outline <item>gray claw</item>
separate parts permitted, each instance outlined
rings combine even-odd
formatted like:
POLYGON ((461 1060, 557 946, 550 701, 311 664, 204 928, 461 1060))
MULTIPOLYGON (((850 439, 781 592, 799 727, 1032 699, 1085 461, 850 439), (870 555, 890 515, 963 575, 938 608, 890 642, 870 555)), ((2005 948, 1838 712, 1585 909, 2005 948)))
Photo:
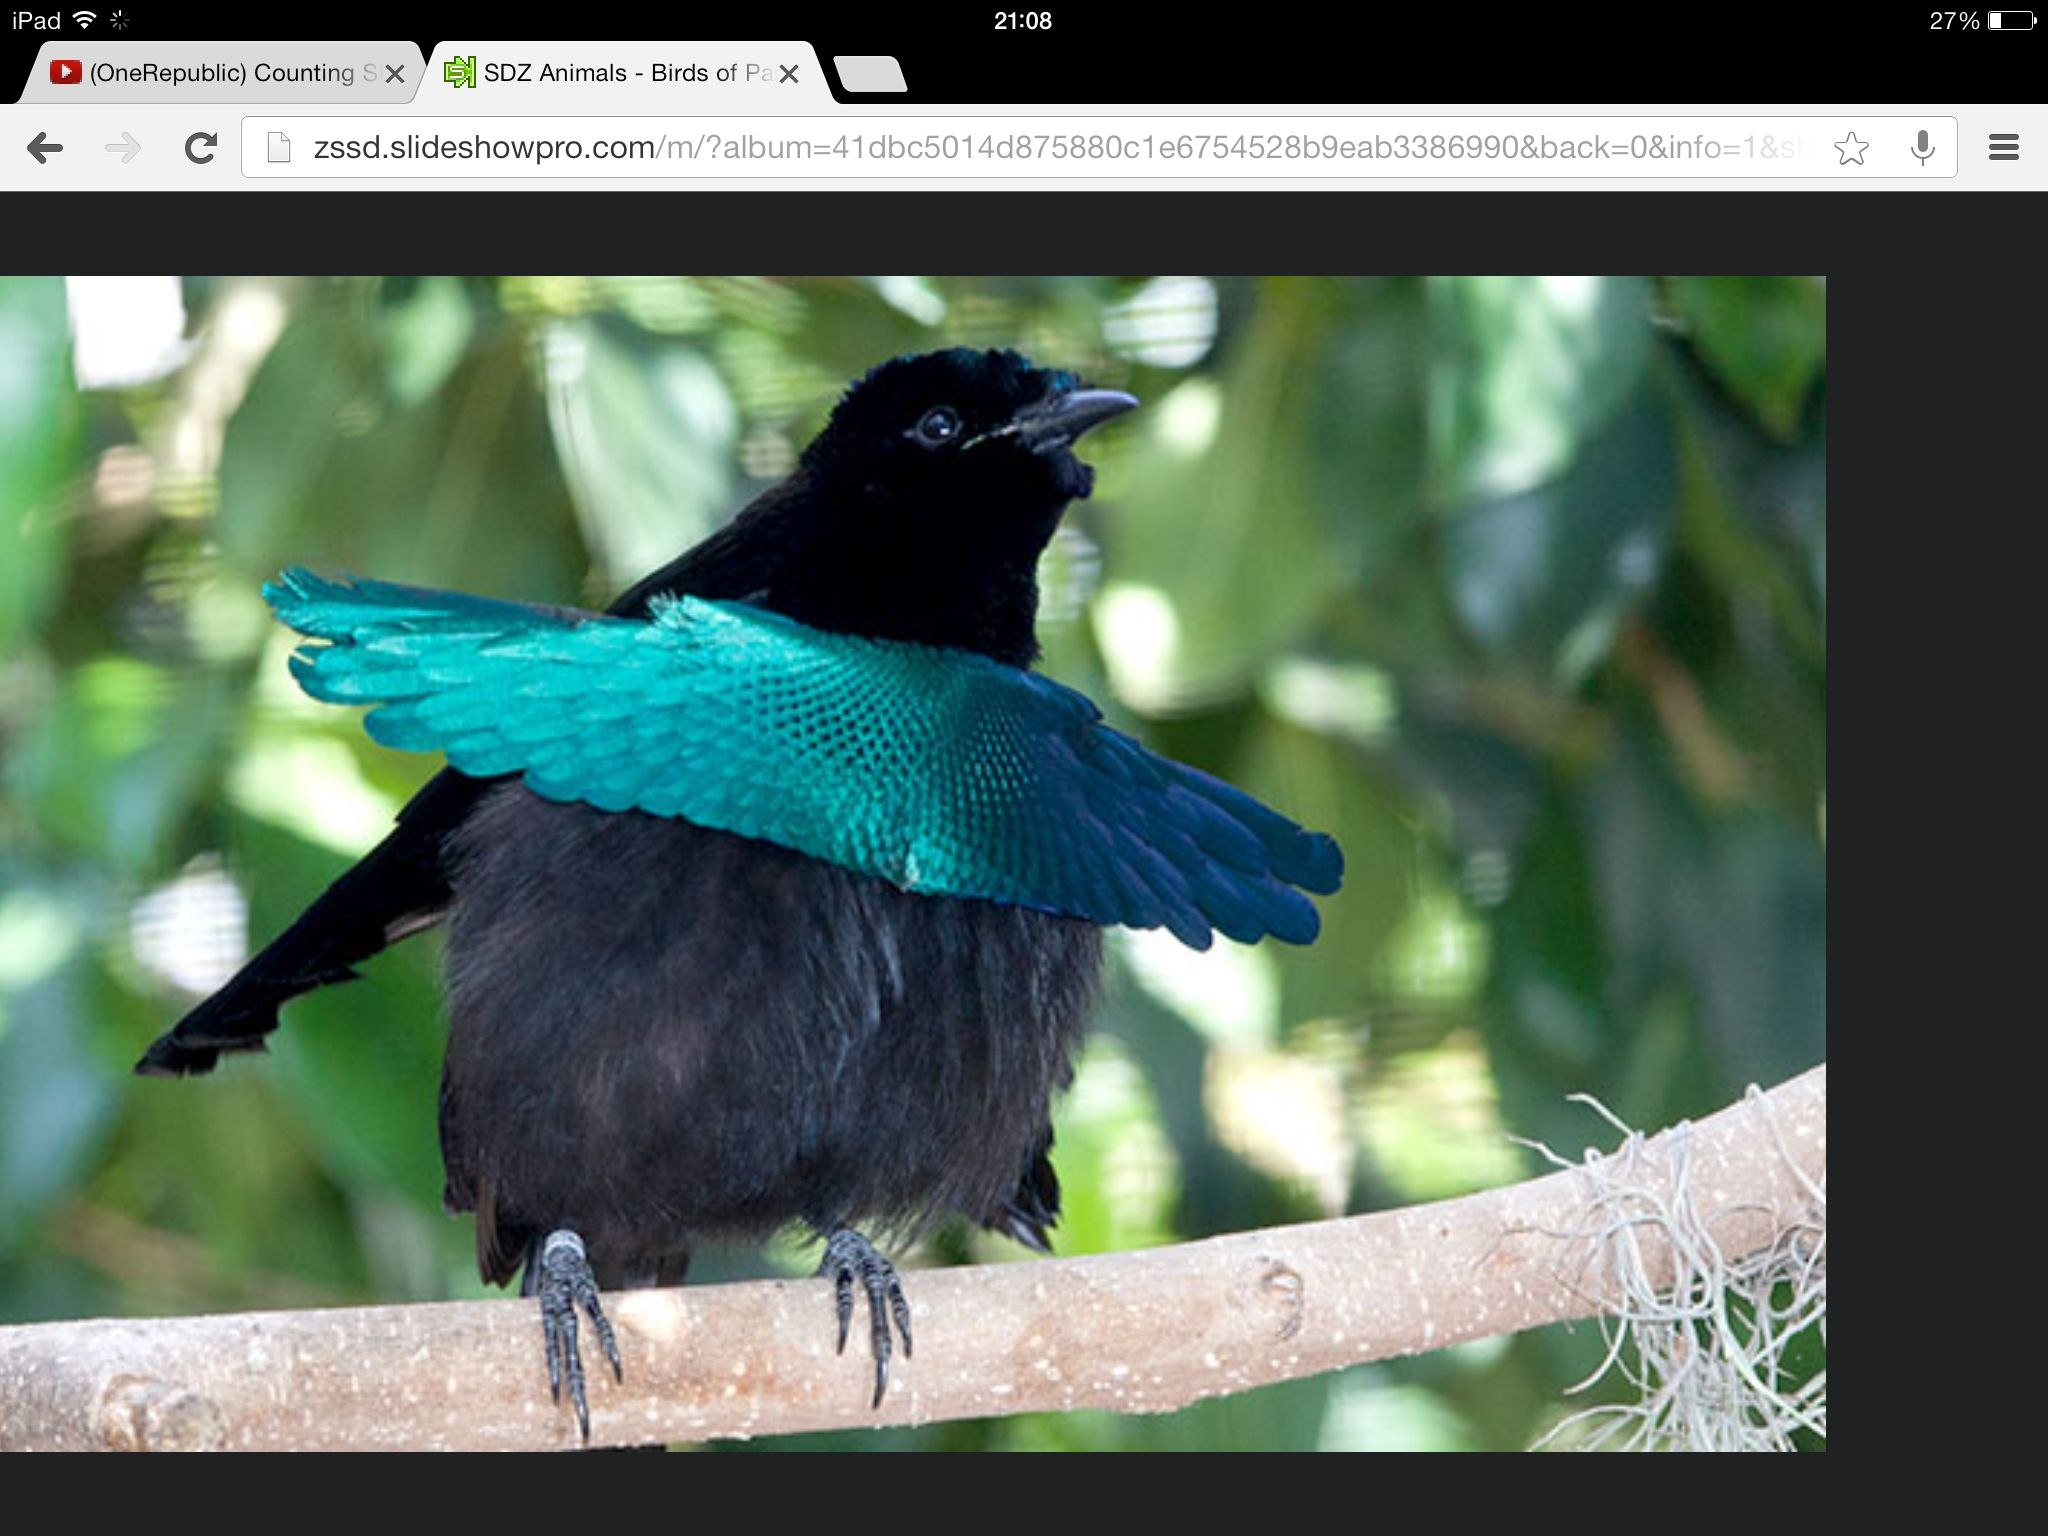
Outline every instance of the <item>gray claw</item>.
POLYGON ((871 1346, 875 1362, 875 1387, 871 1406, 879 1408, 886 1392, 893 1349, 890 1325, 892 1317, 907 1359, 913 1354, 909 1305, 896 1270, 863 1235, 846 1227, 831 1232, 817 1274, 834 1278, 838 1333, 838 1352, 843 1353, 850 1333, 855 1282, 865 1290, 870 1308, 871 1346))
POLYGON ((590 1424, 576 1310, 580 1308, 587 1315, 617 1380, 623 1380, 622 1362, 612 1326, 602 1310, 598 1289, 582 1239, 574 1232, 563 1228, 550 1234, 543 1243, 538 1261, 539 1277, 537 1292, 541 1310, 551 1395, 559 1404, 566 1379, 583 1441, 590 1439, 590 1424))

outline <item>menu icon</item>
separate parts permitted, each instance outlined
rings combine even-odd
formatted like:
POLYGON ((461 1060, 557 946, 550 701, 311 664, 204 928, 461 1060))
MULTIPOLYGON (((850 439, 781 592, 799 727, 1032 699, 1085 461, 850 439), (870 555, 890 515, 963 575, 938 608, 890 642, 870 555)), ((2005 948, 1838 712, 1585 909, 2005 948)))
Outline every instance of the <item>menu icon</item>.
POLYGON ((2015 133, 1994 133, 1989 133, 1989 158, 1993 160, 2017 161, 2019 157, 2019 135, 2015 133))

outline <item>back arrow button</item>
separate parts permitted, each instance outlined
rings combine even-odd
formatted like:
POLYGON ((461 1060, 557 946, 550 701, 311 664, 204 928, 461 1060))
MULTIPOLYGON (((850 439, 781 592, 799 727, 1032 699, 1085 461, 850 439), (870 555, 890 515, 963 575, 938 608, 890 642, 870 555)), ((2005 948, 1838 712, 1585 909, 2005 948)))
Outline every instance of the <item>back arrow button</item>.
POLYGON ((62 152, 65 145, 49 141, 46 131, 39 131, 35 138, 28 143, 27 150, 40 164, 47 164, 48 155, 62 152))
POLYGON ((133 160, 143 146, 129 131, 124 131, 122 141, 108 144, 104 146, 107 152, 120 154, 125 165, 133 160))

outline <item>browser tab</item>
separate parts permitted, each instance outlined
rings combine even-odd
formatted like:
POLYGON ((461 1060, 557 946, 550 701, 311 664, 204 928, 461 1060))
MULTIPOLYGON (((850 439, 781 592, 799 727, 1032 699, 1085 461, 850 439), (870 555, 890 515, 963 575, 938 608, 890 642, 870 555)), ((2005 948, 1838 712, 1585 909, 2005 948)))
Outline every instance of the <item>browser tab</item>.
POLYGON ((424 73, 419 47, 408 42, 307 43, 199 43, 111 38, 43 43, 40 69, 31 72, 22 102, 101 103, 393 104, 412 101, 424 73))
POLYGON ((813 47, 801 41, 554 43, 459 40, 436 43, 427 63, 427 85, 418 102, 422 110, 503 114, 507 110, 570 113, 784 112, 831 107, 834 101, 813 47))

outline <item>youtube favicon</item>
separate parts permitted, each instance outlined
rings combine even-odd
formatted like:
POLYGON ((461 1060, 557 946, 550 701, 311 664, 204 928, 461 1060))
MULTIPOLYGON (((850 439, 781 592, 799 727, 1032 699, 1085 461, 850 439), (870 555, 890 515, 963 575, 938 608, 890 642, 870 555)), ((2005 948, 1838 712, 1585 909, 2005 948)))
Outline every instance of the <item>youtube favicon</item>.
POLYGON ((82 61, 74 59, 51 59, 49 67, 50 80, 53 84, 64 85, 74 85, 82 83, 84 73, 82 61))

